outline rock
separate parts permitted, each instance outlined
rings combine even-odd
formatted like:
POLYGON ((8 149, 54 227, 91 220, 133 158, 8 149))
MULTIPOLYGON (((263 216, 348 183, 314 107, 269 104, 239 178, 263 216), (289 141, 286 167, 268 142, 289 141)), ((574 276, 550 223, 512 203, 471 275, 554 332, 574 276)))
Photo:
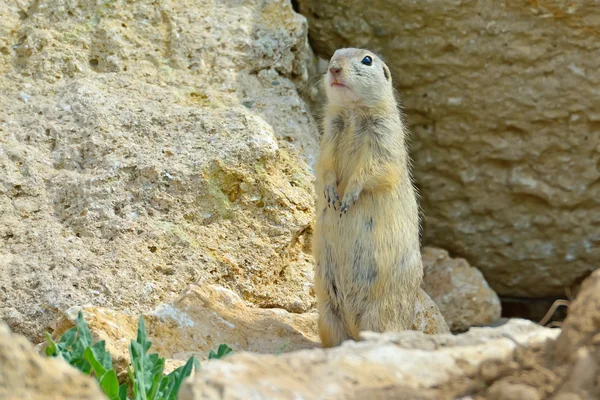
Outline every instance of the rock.
POLYGON ((466 331, 469 327, 491 324, 501 317, 501 306, 499 298, 489 286, 479 270, 470 266, 463 258, 450 258, 447 251, 439 249, 425 247, 422 251, 424 270, 424 275, 422 287, 437 305, 452 331, 466 331))
MULTIPOLYGON (((550 340, 536 352, 526 348, 520 348, 515 353, 514 359, 517 363, 509 368, 498 368, 504 372, 493 374, 487 373, 486 383, 490 385, 485 397, 490 399, 521 398, 563 400, 590 399, 600 398, 600 386, 598 380, 600 369, 600 271, 596 271, 584 281, 577 296, 568 308, 568 315, 556 340, 550 340)), ((508 366, 507 362, 500 365, 508 366)))
POLYGON ((597 378, 600 374, 600 337, 596 336, 594 346, 578 349, 573 356, 573 362, 564 369, 568 372, 562 375, 561 386, 553 400, 562 400, 595 399, 600 398, 600 383, 597 378))
POLYGON ((7 400, 30 399, 50 400, 54 399, 59 400, 79 399, 102 400, 106 399, 95 379, 82 373, 61 359, 55 358, 43 358, 35 352, 33 346, 25 337, 11 332, 6 324, 0 321, 0 398, 7 400))
MULTIPOLYGON (((170 363, 166 368, 167 372, 183 364, 193 355, 202 362, 207 359, 209 352, 216 349, 221 344, 228 344, 235 352, 244 351, 272 354, 297 350, 320 347, 317 329, 315 313, 290 313, 282 309, 264 309, 247 307, 242 299, 232 291, 217 285, 192 285, 173 305, 163 304, 151 312, 144 315, 144 319, 148 336, 152 343, 150 351, 158 353, 170 363)), ((71 308, 53 324, 53 336, 58 337, 73 326, 77 317, 77 313, 81 310, 95 340, 106 340, 107 349, 112 355, 118 374, 125 372, 130 359, 128 347, 130 340, 136 338, 139 316, 113 310, 102 307, 87 306, 71 308)))
POLYGON ((432 334, 449 333, 450 331, 447 323, 438 306, 426 292, 421 288, 418 293, 415 310, 415 320, 412 329, 414 330, 423 332, 427 334, 432 334))
POLYGON ((569 307, 567 317, 562 327, 562 332, 556 342, 556 353, 557 359, 564 361, 575 359, 580 356, 576 353, 581 347, 593 345, 600 347, 600 269, 585 280, 578 295, 574 301, 569 307))
POLYGON ((423 244, 446 249, 477 266, 495 291, 502 296, 537 297, 563 297, 565 289, 596 268, 599 260, 600 184, 600 137, 597 88, 600 77, 600 45, 594 20, 600 18, 600 10, 594 2, 579 0, 568 2, 485 2, 464 2, 372 1, 366 9, 360 0, 296 0, 297 8, 308 20, 310 41, 317 54, 328 58, 336 47, 368 47, 384 56, 400 94, 411 132, 411 152, 424 215, 423 244))
MULTIPOLYGON (((263 309, 250 307, 233 291, 217 285, 192 285, 173 305, 163 304, 144 316, 148 336, 152 343, 151 351, 158 353, 168 361, 167 372, 183 364, 193 355, 201 361, 206 360, 210 351, 215 349, 221 344, 228 344, 235 352, 246 351, 256 353, 276 354, 321 347, 317 323, 318 314, 314 312, 302 313, 290 313, 282 309, 263 309)), ((128 347, 130 340, 137 336, 138 316, 102 307, 86 306, 71 308, 52 324, 52 336, 56 339, 73 326, 81 309, 95 340, 105 340, 107 349, 111 353, 117 374, 125 374, 130 359, 128 347)), ((430 334, 449 332, 447 325, 434 302, 421 289, 414 329, 430 334)))
POLYGON ((121 3, 104 6, 93 0, 41 0, 23 8, 11 0, 0 0, 0 151, 0 318, 37 343, 45 326, 72 305, 88 304, 140 313, 175 300, 191 282, 222 285, 238 293, 248 305, 281 308, 294 312, 308 311, 314 305, 310 240, 314 201, 312 162, 318 145, 316 125, 295 88, 307 81, 311 59, 305 18, 293 12, 290 2, 253 0, 236 5, 219 1, 168 1, 157 3, 121 3))
POLYGON ((511 384, 505 381, 499 381, 492 385, 487 392, 488 398, 491 400, 511 400, 515 399, 528 400, 539 400, 540 398, 538 391, 534 388, 530 386, 521 384, 511 384))
MULTIPOLYGON (((429 334, 413 331, 386 333, 363 332, 359 342, 348 341, 333 349, 321 349, 318 344, 315 313, 296 314, 281 310, 269 310, 247 307, 241 298, 230 290, 214 285, 204 287, 192 286, 172 307, 162 306, 145 316, 149 336, 154 345, 152 349, 167 357, 168 371, 180 365, 193 353, 203 361, 201 370, 185 381, 179 396, 182 400, 198 399, 293 398, 335 399, 388 398, 429 399, 534 399, 551 398, 559 400, 596 398, 600 392, 596 384, 600 351, 600 332, 595 315, 599 307, 595 300, 599 292, 600 275, 597 271, 583 283, 581 291, 573 304, 573 313, 565 322, 564 330, 545 328, 526 320, 512 319, 497 327, 473 328, 463 334, 429 334), (228 342, 236 351, 222 360, 206 360, 207 352, 223 342, 228 342), (571 349, 570 357, 562 357, 560 349, 571 349), (279 353, 286 341, 290 342, 279 356, 271 353, 279 353), (576 330, 579 335, 574 335, 568 330, 576 330)), ((94 336, 105 339, 112 354, 135 336, 135 324, 132 318, 123 314, 92 307, 83 309, 94 336)), ((71 327, 68 318, 57 324, 56 334, 71 327)), ((436 309, 435 303, 421 290, 421 295, 436 309)))
MULTIPOLYGON (((247 307, 241 298, 231 291, 220 286, 192 287, 171 307, 162 306, 146 317, 150 339, 157 345, 152 349, 169 358, 167 365, 178 366, 193 353, 203 360, 201 369, 185 381, 179 395, 181 400, 202 399, 294 399, 298 398, 325 399, 400 398, 417 399, 547 399, 563 400, 597 398, 600 393, 597 383, 600 355, 600 329, 595 315, 599 308, 596 300, 600 291, 600 270, 584 281, 562 330, 545 328, 526 320, 512 319, 497 327, 473 328, 459 335, 443 334, 431 335, 414 331, 387 333, 362 332, 359 342, 348 341, 336 348, 322 349, 317 342, 315 313, 295 314, 280 310, 266 310, 247 307), (223 341, 228 341, 237 351, 221 360, 206 360, 206 352, 223 341), (277 348, 288 337, 292 343, 279 355, 264 353, 278 353, 277 348)), ((112 332, 108 343, 128 340, 134 336, 132 324, 98 309, 85 308, 94 336, 104 329, 112 332), (127 327, 128 333, 111 331, 119 324, 127 327)))
POLYGON ((517 344, 504 336, 509 336, 525 347, 535 345, 557 335, 559 331, 541 327, 524 320, 513 320, 499 328, 472 328, 469 332, 455 336, 449 334, 427 335, 420 332, 408 331, 392 334, 364 333, 364 341, 356 342, 349 341, 336 348, 306 350, 279 355, 259 355, 246 352, 231 355, 221 360, 213 360, 206 362, 197 374, 184 382, 180 394, 181 400, 206 399, 295 399, 299 398, 324 399, 371 398, 367 394, 373 391, 381 398, 385 398, 384 393, 402 393, 399 389, 410 389, 408 398, 422 398, 449 399, 456 398, 461 388, 454 387, 455 383, 476 374, 479 365, 486 360, 500 358, 510 358, 517 344), (366 397, 353 397, 357 391, 366 397), (416 396, 423 390, 421 397, 416 396))

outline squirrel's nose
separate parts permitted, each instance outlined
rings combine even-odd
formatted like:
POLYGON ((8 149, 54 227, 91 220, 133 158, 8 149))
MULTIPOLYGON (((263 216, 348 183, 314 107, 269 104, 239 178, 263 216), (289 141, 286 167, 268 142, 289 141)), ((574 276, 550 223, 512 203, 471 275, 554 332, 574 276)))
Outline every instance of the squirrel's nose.
POLYGON ((333 67, 329 68, 329 71, 333 74, 335 75, 340 73, 342 69, 341 67, 333 67))

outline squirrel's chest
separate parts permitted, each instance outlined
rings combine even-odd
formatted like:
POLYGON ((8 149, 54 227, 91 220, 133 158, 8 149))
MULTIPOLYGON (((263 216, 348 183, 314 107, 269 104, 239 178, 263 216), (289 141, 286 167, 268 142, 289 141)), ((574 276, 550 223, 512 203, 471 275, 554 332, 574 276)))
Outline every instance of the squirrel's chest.
POLYGON ((350 121, 338 135, 335 145, 335 161, 338 177, 342 179, 346 178, 370 158, 372 150, 372 140, 370 132, 359 124, 350 121))

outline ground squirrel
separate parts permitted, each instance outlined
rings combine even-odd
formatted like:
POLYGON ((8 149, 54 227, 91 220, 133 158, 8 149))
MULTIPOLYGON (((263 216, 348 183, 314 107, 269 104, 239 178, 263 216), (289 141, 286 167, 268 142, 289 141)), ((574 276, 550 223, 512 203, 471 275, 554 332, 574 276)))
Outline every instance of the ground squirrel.
POLYGON ((378 332, 411 329, 415 312, 415 303, 423 272, 419 239, 419 221, 417 200, 409 169, 410 162, 405 142, 406 133, 395 96, 390 70, 380 58, 372 52, 364 49, 345 48, 337 50, 331 59, 323 81, 327 97, 324 114, 320 154, 316 167, 317 215, 313 239, 313 253, 316 264, 315 283, 319 312, 319 331, 323 347, 335 346, 347 339, 357 340, 360 331, 368 330, 378 332))

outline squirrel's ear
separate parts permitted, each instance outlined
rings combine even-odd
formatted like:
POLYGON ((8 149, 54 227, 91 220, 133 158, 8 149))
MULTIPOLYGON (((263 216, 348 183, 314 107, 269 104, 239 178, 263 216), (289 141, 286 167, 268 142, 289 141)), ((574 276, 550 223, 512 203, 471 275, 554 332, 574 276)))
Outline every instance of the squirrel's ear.
POLYGON ((383 68, 384 75, 386 79, 386 80, 390 80, 390 72, 387 66, 384 65, 383 68))

